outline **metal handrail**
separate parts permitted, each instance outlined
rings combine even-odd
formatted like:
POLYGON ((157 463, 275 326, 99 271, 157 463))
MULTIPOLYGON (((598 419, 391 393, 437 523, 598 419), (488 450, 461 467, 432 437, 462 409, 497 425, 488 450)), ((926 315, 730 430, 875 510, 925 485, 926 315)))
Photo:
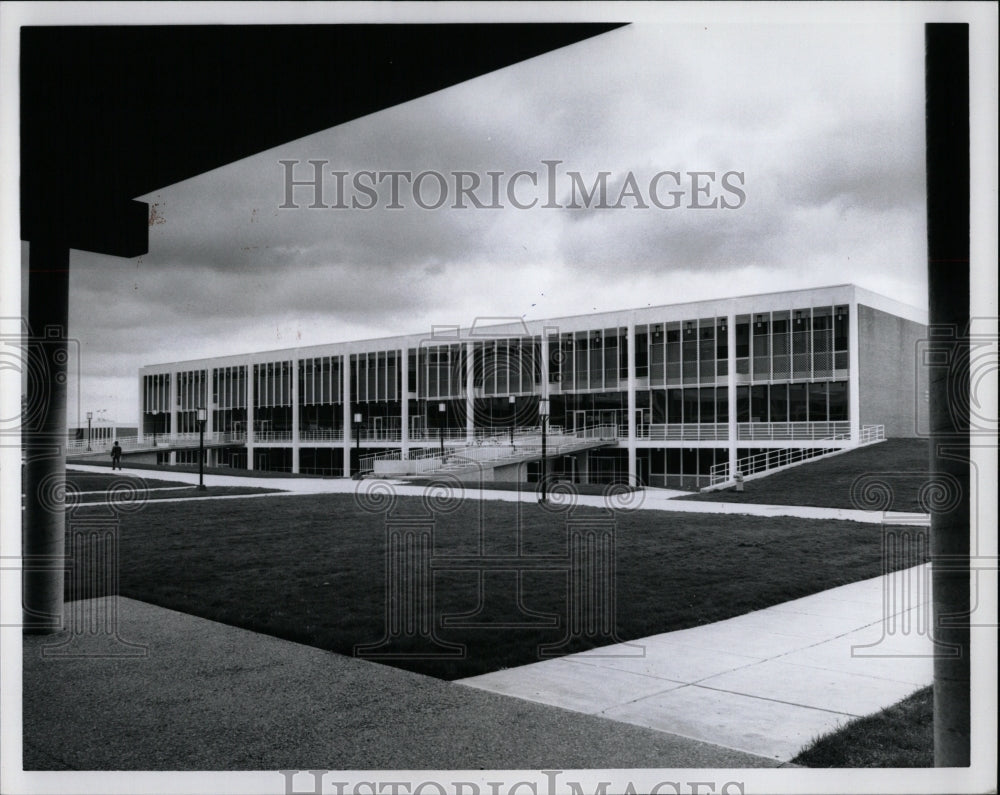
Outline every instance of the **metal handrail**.
MULTIPOLYGON (((713 485, 731 480, 731 471, 746 475, 755 474, 795 463, 844 449, 839 448, 778 448, 742 458, 736 461, 732 470, 728 461, 710 467, 710 484, 713 485)), ((859 431, 858 445, 867 444, 885 440, 885 432, 884 425, 864 425, 859 431)), ((836 441, 850 438, 849 427, 847 432, 827 437, 822 441, 836 441)), ((830 423, 838 425, 850 423, 830 423)))
POLYGON ((837 438, 850 438, 850 421, 834 421, 832 422, 781 422, 777 423, 743 422, 737 424, 737 439, 749 441, 759 440, 763 441, 802 440, 816 441, 837 438))

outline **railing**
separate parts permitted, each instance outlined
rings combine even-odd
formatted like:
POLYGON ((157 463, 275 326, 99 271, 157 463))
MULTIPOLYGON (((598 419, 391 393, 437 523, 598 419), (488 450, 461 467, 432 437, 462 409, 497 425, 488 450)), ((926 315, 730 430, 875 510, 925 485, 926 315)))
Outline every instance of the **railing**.
MULTIPOLYGON (((681 440, 686 441, 711 440, 729 440, 728 423, 679 423, 675 424, 636 424, 636 438, 645 440, 658 441, 681 440)), ((625 426, 622 435, 627 435, 627 426, 625 426)))
MULTIPOLYGON (((805 461, 812 458, 841 450, 843 448, 778 448, 736 460, 735 471, 745 476, 751 475, 805 461)), ((729 473, 729 461, 710 467, 710 485, 715 485, 732 479, 729 473)))
POLYGON ((764 441, 780 441, 850 439, 850 422, 844 421, 835 422, 798 422, 776 423, 739 423, 737 427, 737 439, 749 441, 757 440, 764 441))
MULTIPOLYGON (((135 436, 118 438, 119 444, 123 451, 154 450, 161 448, 196 447, 200 442, 200 433, 189 433, 145 435, 141 441, 135 436)), ((87 439, 74 439, 67 442, 67 452, 110 452, 115 439, 92 440, 88 445, 87 439)), ((245 440, 245 434, 241 432, 216 432, 204 434, 204 443, 208 445, 229 444, 242 444, 245 440)))
POLYGON ((344 441, 344 433, 342 429, 315 429, 313 430, 301 430, 299 437, 301 441, 344 441))
MULTIPOLYGON (((514 463, 539 457, 542 453, 541 427, 514 430, 512 443, 510 429, 490 436, 480 436, 474 443, 461 446, 450 445, 442 452, 439 446, 410 451, 405 460, 400 449, 362 457, 359 463, 361 473, 366 474, 376 470, 376 464, 389 461, 414 462, 435 459, 440 462, 438 466, 426 467, 400 465, 399 470, 408 474, 423 474, 458 469, 478 463, 498 462, 514 463)), ((558 426, 546 430, 546 457, 556 457, 590 446, 593 441, 613 441, 617 439, 617 429, 614 425, 603 424, 568 432, 558 426)), ((385 467, 379 467, 382 472, 388 474, 385 467)))
POLYGON ((885 440, 885 430, 884 425, 865 425, 860 429, 859 440, 859 444, 868 444, 885 440))
MULTIPOLYGON (((797 463, 819 456, 845 449, 837 446, 837 448, 781 448, 767 451, 739 459, 735 463, 734 472, 738 472, 746 476, 797 463)), ((885 440, 885 432, 884 425, 865 425, 860 429, 858 441, 859 446, 885 440)), ((710 484, 715 485, 732 479, 729 461, 712 466, 710 470, 710 484)), ((831 441, 850 437, 849 427, 846 431, 826 438, 831 441)), ((850 423, 825 423, 835 427, 840 432, 840 426, 850 423)), ((813 425, 824 425, 822 422, 813 425)))
POLYGON ((582 429, 571 431, 566 431, 562 430, 554 432, 555 437, 571 435, 579 439, 597 439, 605 441, 613 441, 619 439, 618 427, 614 424, 607 423, 603 424, 599 424, 582 429))
POLYGON ((283 442, 292 440, 292 434, 291 430, 283 430, 281 431, 271 431, 255 432, 253 435, 253 441, 255 444, 265 442, 283 442))

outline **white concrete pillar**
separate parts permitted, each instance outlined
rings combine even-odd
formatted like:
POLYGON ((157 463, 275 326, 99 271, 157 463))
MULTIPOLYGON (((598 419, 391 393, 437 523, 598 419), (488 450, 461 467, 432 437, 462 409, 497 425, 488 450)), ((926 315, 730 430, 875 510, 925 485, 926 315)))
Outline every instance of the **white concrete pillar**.
POLYGON ((399 390, 401 410, 401 459, 408 459, 410 446, 409 427, 409 391, 408 372, 409 348, 404 346, 399 352, 401 356, 399 368, 399 390))
POLYGON ((636 406, 636 390, 635 325, 634 321, 630 320, 627 327, 627 394, 628 436, 627 440, 628 452, 628 477, 630 485, 637 485, 636 438, 636 424, 635 420, 636 406))
MULTIPOLYGON (((170 373, 170 380, 168 393, 169 413, 169 419, 168 423, 169 436, 175 437, 177 433, 177 400, 178 372, 175 370, 170 373)), ((174 457, 172 453, 170 457, 170 462, 174 464, 174 457)))
POLYGON ((473 444, 475 439, 474 404, 474 343, 470 341, 465 343, 466 373, 466 382, 465 386, 466 398, 466 430, 467 444, 473 444))
POLYGON ((255 414, 254 410, 255 392, 256 385, 255 383, 253 362, 247 361, 245 365, 246 371, 246 430, 247 470, 254 470, 254 426, 255 414))
POLYGON ((345 476, 351 476, 350 459, 350 452, 353 439, 350 385, 350 355, 346 353, 341 356, 342 392, 343 453, 344 471, 345 476))
MULTIPOLYGON (((206 410, 205 436, 207 445, 210 445, 214 431, 214 413, 216 406, 213 393, 212 368, 207 366, 203 371, 204 387, 204 406, 206 410)), ((206 466, 210 467, 214 465, 217 449, 212 446, 206 446, 204 453, 206 466)))
POLYGON ((292 434, 291 438, 292 450, 292 473, 298 474, 300 470, 299 392, 300 388, 299 373, 299 358, 294 356, 292 360, 291 389, 291 410, 292 434))
POLYGON ((549 337, 547 328, 543 328, 540 347, 541 353, 541 397, 549 398, 549 337))
POLYGON ((850 434, 852 444, 857 445, 860 439, 860 354, 859 331, 859 313, 856 295, 852 295, 849 307, 849 410, 850 434))
POLYGON ((728 433, 729 477, 733 477, 735 473, 734 467, 737 457, 738 443, 736 364, 736 341, 735 314, 730 311, 727 316, 727 375, 728 433))
POLYGON ((144 374, 140 371, 138 377, 138 404, 139 408, 138 412, 137 429, 137 446, 141 447, 144 439, 143 427, 147 408, 146 401, 146 397, 144 389, 144 374))

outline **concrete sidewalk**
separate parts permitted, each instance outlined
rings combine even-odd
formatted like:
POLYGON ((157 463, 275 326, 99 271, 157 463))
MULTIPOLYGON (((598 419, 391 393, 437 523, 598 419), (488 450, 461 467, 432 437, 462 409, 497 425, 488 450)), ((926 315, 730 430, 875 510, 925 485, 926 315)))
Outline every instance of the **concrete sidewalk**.
MULTIPOLYGON (((668 733, 508 697, 321 650, 120 597, 72 602, 66 609, 70 630, 53 636, 23 637, 23 732, 25 770, 406 770, 692 768, 776 767, 777 761, 668 733)), ((275 792, 285 785, 275 772, 275 792)))
POLYGON ((930 636, 930 569, 929 564, 844 586, 717 623, 465 679, 459 682, 471 687, 715 743, 749 753, 787 762, 812 740, 854 718, 879 711, 933 681, 933 646, 930 636))
MULTIPOLYGON (((813 519, 836 519, 876 524, 911 523, 925 516, 920 514, 787 505, 765 505, 699 501, 678 499, 689 493, 668 489, 647 489, 630 494, 607 497, 595 495, 574 495, 570 498, 557 492, 550 495, 552 505, 565 505, 568 498, 578 505, 619 510, 653 510, 692 513, 767 516, 785 516, 813 519)), ((207 474, 203 478, 207 486, 249 486, 279 490, 281 494, 214 496, 183 498, 183 501, 202 499, 258 499, 307 494, 364 494, 366 489, 388 486, 398 495, 419 497, 425 495, 426 487, 393 480, 368 480, 356 481, 344 478, 288 478, 248 477, 207 474)), ((456 495, 471 499, 537 503, 538 498, 533 485, 527 484, 522 491, 485 489, 464 485, 456 495)), ((137 469, 123 469, 121 474, 144 478, 168 479, 194 485, 198 483, 197 473, 172 472, 137 469)), ((108 467, 72 464, 67 468, 84 472, 109 473, 108 467)), ((182 501, 167 498, 156 502, 182 501)))

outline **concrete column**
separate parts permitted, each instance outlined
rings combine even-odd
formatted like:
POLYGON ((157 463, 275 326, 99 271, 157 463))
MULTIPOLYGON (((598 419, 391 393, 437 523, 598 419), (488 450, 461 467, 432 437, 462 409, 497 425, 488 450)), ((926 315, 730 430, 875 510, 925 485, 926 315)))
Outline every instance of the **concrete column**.
POLYGON ((69 249, 64 245, 32 241, 30 245, 28 319, 31 337, 27 344, 25 367, 28 373, 27 402, 23 419, 23 443, 25 459, 24 504, 22 531, 23 632, 30 634, 48 634, 63 629, 63 615, 65 536, 65 505, 63 491, 59 484, 64 482, 67 432, 66 417, 67 399, 66 378, 69 349, 67 330, 68 321, 69 249), (45 373, 46 377, 31 377, 35 373, 45 373))
POLYGON ((140 372, 138 376, 138 401, 137 440, 137 445, 142 446, 144 437, 143 428, 145 413, 147 407, 145 403, 144 382, 143 372, 140 372))
POLYGON ((636 424, 635 420, 636 406, 636 392, 635 325, 634 321, 630 320, 627 327, 627 393, 628 435, 627 443, 628 447, 628 472, 630 485, 637 485, 636 442, 636 424))
POLYGON ((299 361, 297 357, 293 357, 292 362, 291 400, 292 404, 292 435, 291 439, 292 447, 292 472, 298 474, 300 469, 299 393, 300 386, 299 375, 299 361))
POLYGON ((541 397, 549 398, 549 345, 547 329, 543 329, 541 336, 541 374, 540 378, 541 382, 541 397))
POLYGON ((342 380, 342 419, 344 431, 343 436, 343 446, 344 476, 351 476, 350 458, 353 439, 350 385, 350 355, 346 353, 342 356, 341 366, 342 380))
POLYGON ((848 381, 850 437, 853 445, 859 444, 860 436, 860 355, 859 314, 856 294, 852 294, 848 310, 849 318, 849 377, 848 381))
POLYGON ((246 411, 246 438, 247 460, 247 470, 254 470, 254 423, 255 417, 254 406, 256 385, 255 383, 253 362, 247 361, 246 365, 246 377, 247 381, 246 398, 247 402, 246 411))
POLYGON ((470 341, 465 343, 466 371, 466 383, 465 387, 466 395, 466 428, 467 444, 474 444, 475 434, 474 409, 474 343, 470 341))
MULTIPOLYGON (((971 533, 995 533, 993 526, 970 524, 970 505, 975 496, 971 488, 970 432, 984 432, 970 412, 971 375, 975 375, 968 336, 970 317, 970 213, 969 30, 966 24, 930 24, 925 27, 928 279, 929 305, 929 341, 926 361, 936 363, 929 367, 930 467, 938 487, 959 498, 953 510, 931 510, 932 591, 935 640, 958 651, 954 654, 936 654, 934 661, 934 762, 936 767, 964 767, 970 765, 972 708, 970 654, 971 612, 977 605, 970 592, 984 584, 971 570, 971 533)), ((983 626, 979 640, 989 649, 989 630, 983 626)), ((996 444, 983 435, 983 446, 996 444)), ((992 483, 976 484, 987 489, 992 483)), ((987 566, 980 557, 977 566, 987 566)))
MULTIPOLYGON (((216 407, 216 402, 214 401, 212 375, 212 367, 205 367, 204 374, 205 384, 204 382, 205 398, 204 405, 207 409, 206 414, 207 417, 205 429, 205 436, 206 440, 211 440, 214 432, 214 411, 216 407)), ((206 461, 206 466, 214 466, 217 462, 218 448, 211 446, 207 446, 204 453, 206 461)))
POLYGON ((206 433, 207 438, 214 432, 214 413, 217 406, 213 394, 212 367, 206 367, 204 372, 205 382, 205 406, 207 410, 206 433))
MULTIPOLYGON (((170 381, 168 393, 169 419, 168 427, 170 436, 176 437, 178 432, 177 415, 177 410, 179 374, 176 370, 172 370, 170 374, 170 381)), ((171 451, 169 458, 171 464, 175 464, 175 455, 171 451)))
POLYGON ((735 464, 738 454, 737 392, 736 361, 736 343, 735 314, 730 311, 727 315, 727 364, 728 378, 727 382, 728 430, 729 478, 735 477, 735 464))
POLYGON ((404 346, 401 350, 400 381, 401 425, 401 456, 403 460, 408 459, 410 444, 409 431, 408 370, 409 348, 404 346))

